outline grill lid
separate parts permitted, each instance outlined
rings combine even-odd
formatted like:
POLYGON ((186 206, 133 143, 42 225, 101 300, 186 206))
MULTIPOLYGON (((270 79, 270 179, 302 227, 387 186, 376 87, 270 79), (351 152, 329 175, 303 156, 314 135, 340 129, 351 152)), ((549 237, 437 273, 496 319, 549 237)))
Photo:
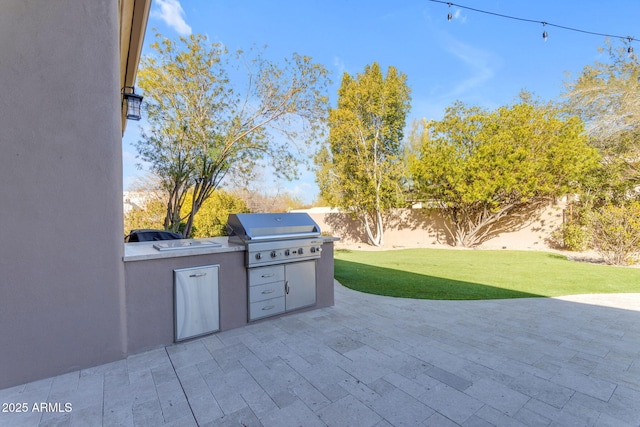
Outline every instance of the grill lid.
POLYGON ((307 237, 316 237, 320 235, 320 228, 307 213, 261 213, 257 214, 229 214, 227 226, 229 232, 231 241, 239 239, 243 242, 285 239, 291 239, 307 237))

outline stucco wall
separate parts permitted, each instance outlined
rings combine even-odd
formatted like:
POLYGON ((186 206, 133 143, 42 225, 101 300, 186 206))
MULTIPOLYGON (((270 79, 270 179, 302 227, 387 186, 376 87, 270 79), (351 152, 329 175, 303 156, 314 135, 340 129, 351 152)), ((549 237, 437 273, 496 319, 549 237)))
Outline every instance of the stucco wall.
MULTIPOLYGON (((437 210, 417 209, 394 209, 385 218, 384 248, 401 247, 426 247, 446 245, 453 245, 453 241, 449 237, 444 226, 444 220, 437 210)), ((484 242, 481 246, 485 248, 530 249, 543 249, 549 245, 549 238, 552 232, 562 225, 564 203, 559 203, 531 213, 530 217, 514 227, 509 227, 484 242)), ((368 246, 367 237, 360 222, 343 213, 326 208, 315 208, 307 211, 319 225, 323 233, 340 237, 340 241, 336 243, 336 248, 359 246, 364 249, 368 246)))
POLYGON ((0 16, 0 80, 3 92, 0 101, 0 336, 0 388, 121 358, 126 352, 123 302, 124 298, 120 99, 118 53, 118 1, 55 0, 3 0, 0 16))
POLYGON ((220 265, 218 279, 220 311, 220 330, 232 329, 246 324, 247 310, 246 271, 244 267, 244 252, 229 252, 224 253, 129 262, 125 263, 125 271, 127 287, 128 339, 128 349, 131 354, 171 344, 174 340, 174 293, 173 270, 211 265, 220 265))
MULTIPOLYGON (((220 331, 229 330, 246 325, 248 321, 247 271, 245 267, 245 251, 228 252, 169 258, 164 258, 136 261, 128 261, 124 264, 127 287, 128 353, 135 353, 171 344, 174 340, 174 283, 173 270, 178 269, 214 265, 220 265, 218 274, 220 331)), ((315 306, 299 310, 303 311, 334 305, 334 259, 333 242, 323 244, 321 258, 317 260, 317 297, 315 306)))

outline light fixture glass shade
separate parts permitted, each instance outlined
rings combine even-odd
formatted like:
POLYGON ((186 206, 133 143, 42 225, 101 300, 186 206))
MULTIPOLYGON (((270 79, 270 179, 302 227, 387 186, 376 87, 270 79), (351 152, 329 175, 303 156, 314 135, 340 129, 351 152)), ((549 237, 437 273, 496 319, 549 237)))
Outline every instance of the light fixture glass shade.
POLYGON ((126 104, 126 118, 130 120, 141 120, 141 105, 143 97, 135 93, 135 87, 123 87, 123 97, 126 104), (131 90, 131 93, 126 93, 126 89, 131 90))

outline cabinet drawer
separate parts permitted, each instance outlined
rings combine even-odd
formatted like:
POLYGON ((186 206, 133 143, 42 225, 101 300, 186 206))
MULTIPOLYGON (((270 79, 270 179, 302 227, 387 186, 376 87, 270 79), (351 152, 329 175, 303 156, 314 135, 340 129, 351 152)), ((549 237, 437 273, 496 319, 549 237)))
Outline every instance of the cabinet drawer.
POLYGON ((285 309, 285 296, 282 297, 274 298, 249 304, 249 320, 254 320, 282 313, 284 313, 285 309))
POLYGON ((252 286, 249 287, 249 302, 252 303, 268 299, 271 299, 284 296, 285 287, 283 280, 278 282, 268 283, 267 284, 252 286))
POLYGON ((284 281, 285 272, 284 265, 278 265, 274 266, 264 267, 249 269, 249 286, 261 285, 262 284, 280 281, 284 281))

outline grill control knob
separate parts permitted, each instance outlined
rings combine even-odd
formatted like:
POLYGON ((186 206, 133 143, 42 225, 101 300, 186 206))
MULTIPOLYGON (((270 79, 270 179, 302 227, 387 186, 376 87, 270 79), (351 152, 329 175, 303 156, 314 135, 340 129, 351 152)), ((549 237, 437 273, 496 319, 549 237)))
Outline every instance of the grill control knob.
POLYGON ((300 255, 304 253, 303 248, 299 248, 298 250, 298 254, 300 254, 300 255))
POLYGON ((284 251, 284 255, 286 256, 289 256, 290 255, 290 251, 291 250, 287 249, 284 251))
POLYGON ((270 256, 272 257, 270 258, 275 258, 277 255, 276 251, 271 251, 270 256))
POLYGON ((310 250, 311 253, 315 253, 316 252, 316 248, 315 247, 311 247, 310 250))
POLYGON ((261 253, 256 253, 255 256, 256 260, 260 260, 262 257, 261 253))

